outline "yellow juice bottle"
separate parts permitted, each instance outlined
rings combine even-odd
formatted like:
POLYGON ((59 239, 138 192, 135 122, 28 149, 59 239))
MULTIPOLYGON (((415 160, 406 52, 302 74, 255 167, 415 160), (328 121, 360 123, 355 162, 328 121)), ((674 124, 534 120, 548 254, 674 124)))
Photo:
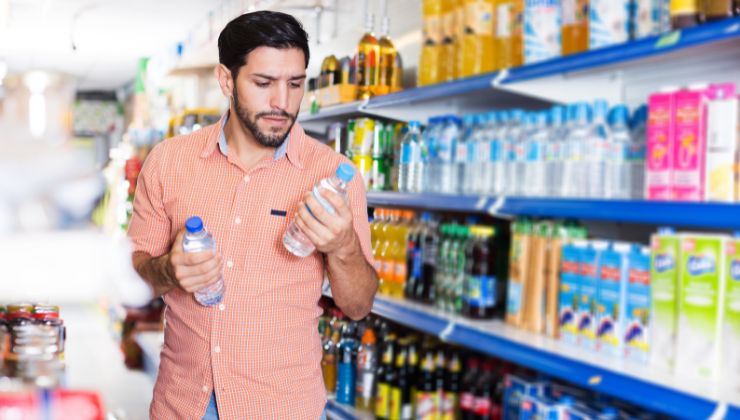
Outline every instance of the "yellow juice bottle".
POLYGON ((465 7, 464 0, 454 0, 455 15, 456 17, 455 21, 456 39, 455 64, 455 78, 459 78, 462 77, 463 54, 463 40, 465 32, 465 7))
POLYGON ((440 74, 440 56, 443 36, 442 27, 442 0, 423 0, 423 35, 417 82, 419 86, 430 85, 441 81, 440 74))
POLYGON ((495 67, 494 44, 494 0, 464 0, 465 11, 464 30, 462 49, 462 77, 466 77, 493 71, 495 67))
POLYGON ((389 93, 393 90, 394 84, 399 76, 397 73, 399 71, 396 58, 397 51, 389 36, 390 21, 387 15, 383 17, 381 28, 381 37, 379 40, 379 52, 378 81, 376 89, 376 94, 381 95, 389 93))
POLYGON ((495 39, 494 43, 495 65, 496 69, 508 68, 518 66, 522 64, 522 48, 523 36, 522 17, 524 5, 524 0, 495 0, 495 39))
POLYGON ((356 69, 357 73, 358 99, 366 99, 376 94, 376 87, 378 83, 379 44, 373 32, 374 15, 369 13, 366 15, 365 30, 366 30, 358 45, 356 69))
POLYGON ((379 255, 381 262, 381 268, 379 273, 380 281, 379 289, 381 294, 390 295, 393 288, 393 284, 395 269, 395 261, 393 257, 395 236, 396 220, 396 212, 392 210, 389 213, 389 218, 383 226, 381 231, 383 238, 379 255))
POLYGON ((586 51, 589 47, 589 0, 562 0, 562 27, 561 31, 562 45, 562 54, 565 55, 586 51))
POLYGON ((456 79, 456 40, 457 32, 456 23, 457 17, 456 0, 442 0, 442 30, 443 36, 440 57, 440 69, 439 73, 440 81, 450 81, 456 79))
POLYGON ((374 261, 374 268, 379 277, 382 267, 382 262, 380 258, 380 251, 383 239, 381 230, 384 223, 385 214, 385 210, 381 208, 375 209, 374 219, 371 225, 371 238, 372 250, 374 261))

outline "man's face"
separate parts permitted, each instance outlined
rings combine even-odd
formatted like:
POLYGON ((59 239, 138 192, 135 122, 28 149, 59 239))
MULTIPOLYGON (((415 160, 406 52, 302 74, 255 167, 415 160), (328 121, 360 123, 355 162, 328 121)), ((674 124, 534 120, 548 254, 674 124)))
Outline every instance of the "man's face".
POLYGON ((242 125, 249 130, 261 145, 271 147, 280 147, 296 120, 304 92, 305 72, 305 60, 303 51, 297 48, 279 49, 268 47, 259 47, 248 54, 245 65, 241 68, 234 83, 233 100, 233 107, 242 125))

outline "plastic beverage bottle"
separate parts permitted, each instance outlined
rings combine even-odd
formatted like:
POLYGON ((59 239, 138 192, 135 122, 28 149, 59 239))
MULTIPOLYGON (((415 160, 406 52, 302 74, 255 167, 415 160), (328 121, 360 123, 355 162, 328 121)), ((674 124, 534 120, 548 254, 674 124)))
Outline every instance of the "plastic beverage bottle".
POLYGON ((524 186, 524 195, 540 197, 545 196, 546 171, 545 150, 550 137, 549 129, 547 124, 548 116, 547 110, 534 114, 534 126, 526 144, 526 152, 525 175, 522 179, 526 180, 524 186))
POLYGON ((480 143, 481 128, 484 122, 482 115, 474 115, 472 119, 472 124, 466 133, 468 137, 466 141, 467 151, 467 163, 465 167, 465 175, 464 194, 476 194, 480 180, 480 143))
POLYGON ((455 163, 457 175, 457 180, 456 191, 462 194, 465 192, 468 158, 468 147, 467 143, 470 141, 472 129, 474 123, 474 119, 472 115, 465 115, 462 120, 463 121, 461 134, 456 142, 455 153, 455 163))
POLYGON ((645 162, 646 156, 646 130, 648 113, 648 109, 646 105, 641 105, 635 112, 632 119, 632 127, 631 136, 632 142, 628 156, 631 169, 630 170, 631 185, 630 190, 630 198, 636 199, 644 197, 645 162))
POLYGON ((489 168, 491 144, 491 140, 489 128, 489 114, 482 114, 478 116, 478 123, 475 134, 476 148, 474 158, 474 163, 472 166, 474 172, 471 177, 474 181, 472 187, 472 192, 478 194, 485 194, 489 188, 490 173, 489 168))
POLYGON ((442 0, 442 32, 443 36, 440 54, 440 71, 441 81, 451 81, 457 78, 456 63, 456 59, 458 44, 458 15, 457 10, 458 4, 458 0, 442 0))
POLYGON ((507 127, 509 119, 509 113, 505 111, 496 113, 497 116, 492 124, 492 140, 491 151, 492 177, 490 194, 495 195, 499 195, 504 193, 506 180, 506 161, 507 157, 506 150, 506 142, 505 140, 507 127))
POLYGON ((421 235, 426 214, 422 214, 421 221, 417 221, 409 230, 406 249, 406 264, 407 278, 404 293, 404 297, 409 300, 415 300, 416 296, 415 294, 421 280, 422 255, 421 252, 421 235))
POLYGON ((408 351, 406 346, 401 346, 400 350, 396 356, 395 365, 395 372, 391 386, 390 419, 411 419, 413 413, 412 408, 410 379, 408 375, 408 365, 407 361, 408 357, 408 351))
POLYGON ((632 144, 628 123, 629 117, 629 111, 625 105, 618 105, 611 110, 609 116, 609 123, 611 135, 610 149, 607 154, 605 189, 606 197, 610 198, 625 199, 630 198, 632 182, 631 179, 631 167, 629 159, 630 148, 632 144))
POLYGON ((590 129, 587 145, 587 152, 584 156, 585 168, 585 175, 587 186, 587 197, 596 198, 601 198, 605 197, 605 177, 607 157, 611 148, 611 132, 607 124, 608 104, 605 100, 598 100, 594 102, 593 111, 593 118, 590 129))
POLYGON ((357 366, 358 374, 356 388, 356 406, 358 409, 373 412, 374 410, 375 394, 374 396, 376 373, 378 366, 377 341, 373 328, 369 326, 365 330, 362 337, 361 342, 357 355, 357 366))
POLYGON ((403 298, 406 285, 407 275, 407 260, 408 236, 413 217, 413 212, 407 211, 402 213, 401 219, 396 228, 396 238, 392 250, 392 254, 394 261, 394 269, 392 285, 391 296, 399 298, 403 298))
MULTIPOLYGON (((383 95, 389 93, 393 90, 394 81, 399 77, 397 74, 398 70, 396 57, 397 51, 389 35, 390 23, 390 19, 387 14, 387 10, 384 10, 381 26, 381 36, 378 41, 379 57, 378 73, 376 91, 376 95, 383 95)), ((387 3, 383 2, 383 8, 386 9, 387 3)))
POLYGON ((422 138, 427 150, 427 161, 423 168, 422 184, 424 192, 439 192, 439 181, 438 183, 440 162, 439 161, 439 138, 442 128, 443 117, 433 117, 429 119, 426 129, 422 131, 422 138))
POLYGON ((506 171, 504 189, 503 194, 516 195, 519 193, 517 184, 519 180, 517 154, 517 148, 524 129, 523 121, 525 114, 522 110, 514 110, 510 112, 510 120, 504 135, 506 162, 505 160, 506 171))
POLYGON ((454 258, 454 284, 453 288, 454 292, 454 313, 459 314, 463 314, 465 295, 465 288, 467 276, 468 258, 468 249, 472 241, 470 228, 468 226, 458 225, 456 228, 458 240, 456 246, 453 244, 453 251, 456 253, 454 258))
POLYGON ((465 298, 463 306, 463 314, 473 319, 487 319, 493 316, 498 297, 496 279, 493 264, 495 257, 491 243, 495 232, 493 228, 488 226, 476 226, 471 228, 474 238, 467 250, 467 279, 465 290, 465 298))
POLYGON ((522 65, 523 61, 522 49, 523 39, 522 17, 524 6, 524 0, 494 0, 495 28, 494 52, 496 56, 495 60, 497 69, 516 67, 522 65))
MULTIPOLYGON (((196 215, 187 219, 185 224, 186 228, 186 232, 183 239, 183 250, 187 253, 195 253, 207 251, 216 251, 216 245, 211 234, 204 228, 202 219, 196 215)), ((225 289, 225 285, 222 276, 216 282, 198 290, 194 293, 194 297, 197 302, 204 306, 211 306, 222 302, 225 289)))
POLYGON ((460 396, 460 418, 466 420, 474 419, 475 417, 474 409, 475 405, 475 381, 479 378, 480 374, 479 368, 480 362, 478 359, 472 358, 467 361, 466 370, 462 380, 460 396))
POLYGON ((357 342, 354 337, 355 331, 352 322, 344 325, 342 332, 342 337, 338 347, 337 385, 336 390, 336 400, 340 403, 354 406, 356 401, 356 380, 357 372, 356 368, 357 348, 357 342))
POLYGON ((390 379, 393 377, 393 362, 395 355, 395 335, 391 333, 385 336, 383 340, 383 352, 380 366, 378 368, 376 376, 377 385, 375 405, 375 414, 378 419, 390 419, 390 409, 391 387, 390 379))
POLYGON ((419 141, 420 133, 420 123, 417 121, 410 121, 408 125, 408 131, 401 141, 400 154, 400 161, 398 187, 398 192, 413 192, 413 186, 417 184, 414 177, 416 173, 416 165, 421 159, 421 153, 419 141))
POLYGON ((420 291, 417 295, 419 301, 428 304, 432 304, 436 298, 436 291, 434 285, 435 272, 437 264, 438 247, 439 239, 437 231, 437 223, 431 218, 425 223, 425 228, 422 235, 422 286, 420 291))
POLYGON ((589 46, 589 0, 563 0, 561 4, 562 12, 562 27, 561 31, 562 43, 562 54, 564 55, 576 53, 588 50, 589 46))
POLYGON ((436 290, 436 298, 434 303, 437 308, 445 309, 448 297, 446 284, 449 265, 448 264, 449 249, 450 243, 448 229, 449 225, 444 224, 439 226, 440 237, 438 249, 437 264, 437 268, 435 272, 434 282, 434 286, 436 290))
MULTIPOLYGON (((332 191, 347 200, 347 184, 354 178, 355 170, 351 165, 343 163, 338 166, 334 176, 322 179, 313 187, 312 192, 314 197, 324 208, 330 214, 334 214, 335 210, 331 204, 320 195, 320 191, 325 190, 332 191)), ((303 233, 294 221, 293 221, 288 228, 283 238, 283 243, 287 250, 298 257, 305 257, 311 254, 315 250, 315 246, 303 233)))
POLYGON ((565 197, 581 197, 585 195, 586 191, 584 178, 586 175, 584 168, 583 156, 586 149, 590 131, 591 109, 589 104, 582 102, 570 108, 571 114, 571 129, 569 130, 562 170, 563 178, 561 185, 561 195, 565 197))
POLYGON ((323 355, 321 364, 322 366, 322 372, 326 387, 328 392, 334 393, 336 389, 337 377, 337 345, 340 339, 340 334, 339 330, 334 330, 332 333, 331 338, 324 343, 323 350, 323 355))
POLYGON ((365 33, 358 44, 357 59, 357 73, 358 99, 368 99, 376 94, 378 83, 378 68, 380 51, 378 41, 373 32, 374 20, 374 15, 371 13, 366 13, 365 28, 365 33))
POLYGON ((463 60, 461 77, 465 77, 490 72, 495 69, 494 42, 494 0, 464 0, 465 14, 462 50, 463 60))
POLYGON ((563 140, 567 138, 567 130, 565 126, 565 108, 558 106, 554 106, 550 111, 550 118, 551 126, 545 150, 545 176, 546 182, 544 196, 553 196, 557 194, 557 188, 559 188, 562 177, 562 172, 561 165, 562 161, 561 152, 563 149, 562 144, 563 140))
POLYGON ((423 86, 437 83, 443 80, 440 73, 443 37, 442 16, 442 0, 423 0, 423 30, 422 47, 420 57, 418 77, 418 85, 423 86))
POLYGON ((421 369, 415 399, 415 412, 414 419, 432 420, 437 418, 438 414, 438 405, 434 371, 435 365, 434 353, 430 350, 426 350, 421 362, 421 369))
POLYGON ((525 195, 528 181, 526 177, 527 155, 527 146, 531 137, 535 133, 536 115, 532 112, 524 114, 522 121, 522 128, 518 137, 514 143, 514 171, 515 175, 513 179, 513 195, 525 195))
POLYGON ((441 124, 442 128, 437 145, 437 157, 439 165, 437 179, 438 185, 438 192, 445 194, 455 194, 458 183, 458 171, 455 154, 460 135, 461 119, 455 116, 447 116, 441 124))
POLYGON ((444 395, 443 395, 441 419, 446 420, 450 420, 459 419, 461 415, 460 410, 460 393, 462 374, 462 365, 459 353, 454 350, 447 363, 444 381, 444 395))

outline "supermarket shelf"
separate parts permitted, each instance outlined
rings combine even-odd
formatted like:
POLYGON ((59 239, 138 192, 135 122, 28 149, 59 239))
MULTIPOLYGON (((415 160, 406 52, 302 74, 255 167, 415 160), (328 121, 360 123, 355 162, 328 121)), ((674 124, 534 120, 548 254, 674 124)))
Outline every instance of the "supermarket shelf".
MULTIPOLYGON (((664 373, 653 371, 646 367, 612 359, 571 346, 559 341, 511 327, 500 321, 472 321, 448 314, 431 307, 412 302, 377 296, 371 312, 401 324, 439 337, 444 341, 459 345, 519 364, 592 390, 617 397, 655 411, 682 418, 707 418, 716 411, 727 410, 727 419, 740 415, 740 392, 730 396, 722 385, 705 382, 687 380, 664 373)), ((330 296, 331 292, 325 289, 323 294, 330 296)))
POLYGON ((146 331, 137 333, 135 337, 135 340, 142 350, 143 368, 145 373, 147 373, 152 379, 154 381, 156 380, 160 362, 160 354, 164 341, 164 332, 146 331))
POLYGON ((368 192, 368 206, 388 206, 474 213, 486 213, 499 217, 522 216, 546 217, 619 222, 726 229, 740 229, 740 204, 725 203, 675 202, 637 200, 603 200, 512 197, 461 196, 434 194, 409 194, 389 192, 368 192))

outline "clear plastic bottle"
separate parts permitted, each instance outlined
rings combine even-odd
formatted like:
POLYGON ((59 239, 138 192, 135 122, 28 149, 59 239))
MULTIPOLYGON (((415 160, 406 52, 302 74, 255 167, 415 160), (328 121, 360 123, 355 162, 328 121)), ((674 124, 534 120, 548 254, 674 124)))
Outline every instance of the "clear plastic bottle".
POLYGON ((533 120, 534 126, 528 138, 526 145, 525 182, 524 195, 539 197, 545 196, 546 171, 545 150, 550 137, 550 131, 548 125, 548 111, 542 111, 534 114, 533 120))
POLYGON ((400 160, 398 186, 398 192, 414 192, 414 187, 417 183, 415 179, 417 164, 421 159, 421 152, 419 147, 420 131, 420 123, 417 121, 410 121, 408 125, 408 131, 401 142, 400 153, 400 160))
POLYGON ((587 197, 594 198, 605 198, 605 178, 607 157, 611 148, 611 131, 607 125, 608 103, 604 100, 595 100, 593 108, 593 117, 590 128, 587 146, 587 153, 584 154, 586 168, 585 177, 587 185, 587 197))
POLYGON ((527 113, 523 115, 521 130, 519 136, 514 145, 514 171, 515 175, 513 183, 514 190, 512 194, 520 196, 525 195, 529 181, 526 177, 527 155, 527 145, 530 138, 534 133, 536 118, 535 113, 527 113))
POLYGON ((583 166, 583 153, 589 134, 589 129, 591 108, 588 103, 580 102, 569 108, 569 113, 570 127, 563 154, 562 172, 563 176, 561 186, 560 195, 566 197, 582 197, 585 193, 585 184, 583 166))
MULTIPOLYGON (((211 234, 204 228, 202 219, 198 216, 193 216, 186 220, 186 232, 183 239, 183 250, 187 253, 197 253, 211 250, 216 251, 216 244, 211 234)), ((222 276, 216 282, 196 291, 194 295, 195 300, 203 306, 211 306, 222 302, 225 289, 225 285, 222 276)))
POLYGON ((523 110, 514 110, 510 112, 510 119, 505 133, 506 173, 506 181, 504 185, 504 194, 513 195, 517 195, 519 190, 517 185, 518 179, 518 175, 517 148, 524 129, 523 122, 525 114, 523 110))
MULTIPOLYGON (((441 132, 444 119, 443 117, 433 117, 429 119, 427 127, 423 130, 422 135, 423 143, 426 147, 426 151, 427 161, 423 168, 422 192, 439 192, 439 169, 440 165, 439 158, 439 137, 441 132)), ((424 150, 421 155, 425 155, 424 150)))
POLYGON ((482 115, 472 115, 472 123, 465 132, 466 138, 465 143, 467 147, 467 162, 465 166, 465 171, 463 193, 471 195, 477 192, 480 175, 478 171, 480 140, 479 142, 480 130, 483 120, 482 115))
POLYGON ((458 172, 455 159, 456 146, 460 137, 460 127, 462 123, 460 118, 455 116, 447 116, 443 121, 438 144, 438 160, 439 164, 438 173, 439 192, 445 194, 452 194, 457 191, 458 179, 458 172))
POLYGON ((618 105, 610 111, 608 120, 611 133, 610 149, 607 154, 605 194, 607 198, 625 199, 630 198, 632 181, 631 180, 631 170, 629 158, 629 153, 632 142, 628 124, 629 116, 628 108, 624 105, 618 105))
POLYGON ((481 193, 485 195, 493 195, 496 182, 496 162, 500 157, 499 150, 500 146, 498 141, 497 134, 499 119, 499 112, 489 112, 487 116, 487 123, 484 129, 484 137, 488 145, 488 153, 483 157, 484 161, 483 180, 483 187, 481 193))
POLYGON ((557 189, 560 185, 562 178, 562 146, 563 142, 567 137, 567 129, 565 123, 565 108, 561 106, 555 106, 550 111, 550 124, 549 137, 546 144, 545 153, 545 171, 546 182, 544 196, 553 196, 558 194, 557 189))
POLYGON ((646 157, 646 134, 648 111, 647 105, 643 104, 635 110, 631 124, 631 136, 632 142, 628 156, 631 169, 630 170, 631 185, 630 194, 630 198, 635 199, 644 198, 645 161, 646 157))
POLYGON ((468 162, 469 158, 468 153, 469 153, 468 142, 471 141, 474 123, 474 119, 473 115, 465 115, 463 118, 462 132, 456 144, 455 153, 455 161, 457 169, 457 185, 456 189, 458 193, 464 194, 468 180, 466 180, 468 162))
MULTIPOLYGON (((338 166, 334 176, 325 178, 316 183, 312 190, 313 196, 324 208, 329 213, 334 215, 335 211, 334 207, 320 195, 320 191, 327 190, 335 192, 347 200, 347 184, 351 181, 355 174, 354 168, 349 164, 343 163, 338 166)), ((298 257, 305 257, 311 254, 316 249, 313 244, 293 221, 285 232, 283 239, 283 243, 287 250, 298 257)))
POLYGON ((493 172, 493 180, 491 190, 491 195, 499 195, 504 193, 507 180, 506 172, 507 158, 507 152, 506 135, 510 118, 510 113, 506 111, 497 112, 497 116, 493 132, 492 152, 493 172))
POLYGON ((488 170, 489 166, 491 141, 488 128, 489 120, 489 114, 482 114, 477 117, 478 123, 476 127, 474 136, 476 147, 473 163, 471 169, 474 171, 471 177, 473 181, 471 185, 471 192, 477 194, 485 194, 488 188, 489 172, 488 170))

